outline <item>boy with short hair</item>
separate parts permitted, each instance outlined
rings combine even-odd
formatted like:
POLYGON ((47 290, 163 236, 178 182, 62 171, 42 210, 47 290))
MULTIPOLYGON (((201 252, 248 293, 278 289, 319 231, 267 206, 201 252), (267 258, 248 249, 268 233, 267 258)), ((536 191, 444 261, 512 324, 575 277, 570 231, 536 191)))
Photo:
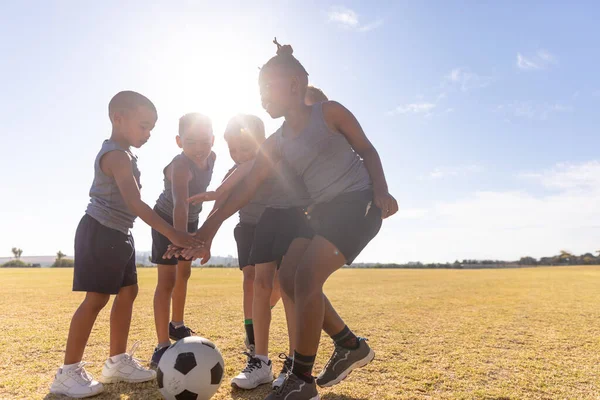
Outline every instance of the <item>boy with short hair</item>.
POLYGON ((58 371, 50 389, 51 393, 61 394, 78 398, 93 396, 103 391, 102 383, 125 382, 145 382, 155 378, 155 372, 144 368, 133 356, 135 344, 130 353, 126 353, 127 340, 131 321, 133 303, 138 291, 134 241, 130 231, 137 216, 179 245, 187 247, 196 247, 200 243, 188 232, 178 232, 141 200, 139 188, 140 173, 137 167, 137 159, 131 152, 130 147, 140 148, 149 138, 157 119, 157 112, 153 103, 143 95, 132 91, 123 91, 115 95, 109 103, 109 115, 112 126, 111 139, 105 140, 94 164, 94 178, 90 193, 91 200, 76 232, 73 290, 87 292, 85 298, 72 318, 65 353, 64 364, 58 371), (108 302, 112 293, 116 295, 110 315, 110 354, 104 365, 99 382, 85 371, 82 356, 97 316, 108 302))

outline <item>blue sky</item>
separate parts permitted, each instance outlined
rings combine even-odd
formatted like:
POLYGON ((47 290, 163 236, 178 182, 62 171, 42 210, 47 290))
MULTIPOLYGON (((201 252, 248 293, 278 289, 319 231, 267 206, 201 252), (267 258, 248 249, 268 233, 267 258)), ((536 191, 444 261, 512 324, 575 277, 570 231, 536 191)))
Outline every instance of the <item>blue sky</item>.
MULTIPOLYGON (((357 2, 288 1, 284 2, 77 2, 73 1, 35 2, 7 1, 0 6, 0 81, 0 115, 2 194, 0 198, 0 256, 8 256, 13 245, 24 249, 24 255, 73 254, 73 234, 88 201, 93 161, 103 139, 111 135, 106 103, 118 91, 131 88, 147 95, 156 103, 160 118, 149 142, 137 152, 142 173, 142 197, 152 207, 162 187, 162 169, 178 151, 175 142, 178 116, 191 111, 205 112, 213 118, 218 158, 213 182, 217 183, 231 165, 221 133, 229 117, 239 111, 261 115, 270 133, 280 125, 260 109, 257 82, 258 67, 274 54, 273 37, 292 46, 310 74, 310 81, 353 111, 381 155, 391 191, 400 203, 400 213, 385 222, 380 234, 357 261, 452 261, 458 258, 516 258, 527 255, 538 257, 565 249, 579 253, 600 250, 600 180, 599 133, 600 79, 597 73, 600 6, 591 1, 569 6, 563 2, 357 2)), ((232 218, 221 230, 213 246, 213 255, 235 255, 232 218)), ((150 229, 139 220, 133 230, 139 251, 151 249, 150 229)))

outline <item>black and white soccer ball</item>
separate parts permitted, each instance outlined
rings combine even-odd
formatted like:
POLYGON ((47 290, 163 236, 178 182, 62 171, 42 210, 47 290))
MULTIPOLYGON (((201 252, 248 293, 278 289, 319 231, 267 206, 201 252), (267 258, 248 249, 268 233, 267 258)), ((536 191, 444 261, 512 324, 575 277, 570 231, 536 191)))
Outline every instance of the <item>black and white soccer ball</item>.
POLYGON ((208 400, 215 394, 222 382, 224 370, 224 362, 221 353, 210 340, 196 336, 191 336, 175 342, 163 355, 158 365, 157 374, 158 387, 163 397, 167 400, 208 400))

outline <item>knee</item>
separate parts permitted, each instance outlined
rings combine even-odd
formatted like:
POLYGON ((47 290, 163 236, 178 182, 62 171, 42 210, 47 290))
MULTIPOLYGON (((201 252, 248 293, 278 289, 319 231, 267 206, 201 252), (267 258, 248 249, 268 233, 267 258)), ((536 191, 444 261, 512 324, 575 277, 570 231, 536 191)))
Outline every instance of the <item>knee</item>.
POLYGON ((175 276, 173 273, 173 276, 165 277, 161 277, 158 282, 156 289, 157 294, 158 293, 168 293, 170 294, 172 292, 175 285, 175 276))
POLYGON ((87 309, 92 312, 99 313, 106 305, 110 299, 110 295, 106 294, 102 294, 96 293, 92 294, 88 293, 82 305, 87 309))
POLYGON ((178 266, 177 269, 177 277, 183 281, 186 282, 188 281, 191 275, 191 266, 189 267, 182 267, 178 266))
POLYGON ((120 301, 125 301, 132 302, 136 299, 138 292, 138 288, 139 288, 137 284, 133 285, 132 285, 121 288, 117 296, 120 301))
POLYGON ((316 294, 322 293, 323 286, 321 282, 316 279, 312 274, 308 273, 301 273, 297 278, 294 283, 295 293, 296 298, 306 298, 316 294))
POLYGON ((292 299, 294 298, 295 294, 295 274, 287 273, 280 272, 279 277, 279 282, 280 290, 287 296, 292 299))
POLYGON ((273 277, 269 276, 261 276, 255 278, 254 283, 254 292, 255 296, 270 297, 273 289, 273 277))
POLYGON ((250 266, 248 266, 243 269, 243 285, 245 290, 251 289, 254 287, 255 275, 255 268, 250 266))

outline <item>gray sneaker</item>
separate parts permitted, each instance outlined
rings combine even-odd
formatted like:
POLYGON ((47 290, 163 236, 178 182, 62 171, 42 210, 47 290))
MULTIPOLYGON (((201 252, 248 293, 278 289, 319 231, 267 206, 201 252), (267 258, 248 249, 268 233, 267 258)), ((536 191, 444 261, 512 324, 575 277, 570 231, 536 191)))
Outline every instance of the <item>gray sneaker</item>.
POLYGON ((281 387, 273 390, 264 400, 320 400, 320 397, 317 391, 315 381, 308 383, 291 373, 288 374, 281 387))
POLYGON ((337 345, 336 344, 334 352, 330 359, 325 366, 323 370, 316 379, 316 383, 321 387, 330 387, 339 383, 347 377, 354 369, 366 366, 374 359, 375 355, 374 351, 366 343, 367 339, 358 337, 359 347, 354 350, 347 349, 337 345))

